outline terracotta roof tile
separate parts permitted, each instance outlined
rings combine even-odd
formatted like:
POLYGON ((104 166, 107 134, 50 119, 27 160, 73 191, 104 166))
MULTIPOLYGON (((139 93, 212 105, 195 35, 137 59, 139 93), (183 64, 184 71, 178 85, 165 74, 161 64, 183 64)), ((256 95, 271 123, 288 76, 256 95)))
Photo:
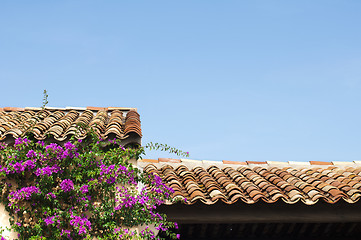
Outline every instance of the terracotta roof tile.
POLYGON ((181 163, 181 160, 179 159, 165 158, 158 158, 158 161, 161 162, 177 163, 181 163))
POLYGON ((81 125, 92 127, 97 135, 103 139, 112 139, 116 138, 121 140, 124 144, 135 143, 140 144, 141 136, 141 128, 140 117, 134 108, 111 108, 113 109, 94 107, 80 108, 76 107, 56 108, 46 107, 45 109, 28 107, 26 108, 17 108, 5 107, 0 113, 0 141, 6 141, 10 143, 15 139, 27 133, 33 134, 34 138, 38 140, 44 140, 50 137, 53 141, 61 143, 69 139, 72 135, 79 139, 85 139, 88 130, 77 127, 81 125))
POLYGON ((95 107, 89 106, 85 108, 88 110, 97 111, 98 111, 102 110, 107 111, 108 109, 104 107, 95 107))
MULTIPOLYGON (((186 167, 187 161, 174 163, 172 166, 165 165, 169 160, 160 158, 159 163, 144 165, 144 171, 149 172, 155 172, 162 178, 165 183, 174 188, 175 192, 172 197, 181 197, 189 199, 187 204, 193 204, 198 201, 207 204, 213 204, 219 201, 229 204, 233 204, 240 201, 250 205, 259 201, 270 203, 281 201, 291 204, 301 201, 306 204, 311 205, 321 201, 332 204, 342 200, 348 203, 353 203, 358 201, 361 197, 361 167, 336 166, 321 165, 315 168, 314 165, 283 165, 275 164, 274 166, 270 165, 258 164, 251 162, 247 165, 230 164, 226 161, 220 164, 207 167, 200 160, 198 166, 194 164, 195 160, 189 162, 189 166, 196 166, 191 168, 186 167)), ((351 162, 349 166, 357 166, 351 162)))
POLYGON ((310 164, 313 165, 333 165, 333 163, 331 162, 317 161, 310 161, 310 164))
POLYGON ((140 161, 145 162, 153 163, 157 163, 160 162, 156 159, 143 159, 140 161))
POLYGON ((234 164, 243 165, 247 165, 247 163, 246 162, 232 161, 223 160, 223 162, 222 160, 223 164, 234 164))
POLYGON ((24 111, 25 109, 24 108, 12 107, 4 107, 4 109, 3 107, 4 111, 24 111))
POLYGON ((267 162, 265 161, 246 161, 247 164, 267 164, 267 162))

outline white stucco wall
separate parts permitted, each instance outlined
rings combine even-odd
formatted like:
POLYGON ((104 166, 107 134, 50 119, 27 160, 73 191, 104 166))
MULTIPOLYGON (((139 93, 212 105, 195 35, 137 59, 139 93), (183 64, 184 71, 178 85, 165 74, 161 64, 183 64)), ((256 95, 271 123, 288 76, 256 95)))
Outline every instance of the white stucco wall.
MULTIPOLYGON (((6 227, 10 227, 9 218, 10 218, 8 213, 5 209, 5 207, 1 202, 0 205, 0 225, 4 230, 6 227)), ((3 232, 3 236, 8 240, 17 239, 17 233, 13 232, 8 232, 10 231, 6 230, 3 232)))

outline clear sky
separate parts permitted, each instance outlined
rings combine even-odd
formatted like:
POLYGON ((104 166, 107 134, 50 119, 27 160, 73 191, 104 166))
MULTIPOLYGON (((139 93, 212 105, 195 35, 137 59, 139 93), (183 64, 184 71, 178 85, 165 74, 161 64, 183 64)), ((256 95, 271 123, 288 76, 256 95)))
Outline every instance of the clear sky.
MULTIPOLYGON (((361 1, 269 1, 200 1, 156 1, 35 1, 0 1, 0 103, 1 107, 12 106, 41 106, 43 89, 47 89, 49 94, 49 106, 59 107, 72 106, 102 106, 136 107, 141 116, 143 132, 143 144, 150 141, 165 143, 190 152, 192 159, 245 161, 250 160, 308 161, 313 160, 329 161, 338 160, 349 161, 361 158, 361 1)), ((150 152, 149 158, 174 156, 159 152, 150 152)))

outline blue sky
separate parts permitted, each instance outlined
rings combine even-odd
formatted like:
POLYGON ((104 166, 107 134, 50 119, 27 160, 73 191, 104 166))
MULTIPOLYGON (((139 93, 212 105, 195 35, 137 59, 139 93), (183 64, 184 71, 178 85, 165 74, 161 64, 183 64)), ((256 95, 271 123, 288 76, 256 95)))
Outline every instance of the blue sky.
MULTIPOLYGON (((70 106, 103 106, 136 107, 141 115, 144 143, 151 141, 165 143, 190 152, 192 159, 225 160, 245 161, 250 160, 308 161, 313 160, 327 161, 340 160, 346 161, 361 159, 361 1, 133 1, 45 1, 1 1, 0 6, 0 81, 1 85, 0 106, 41 106, 43 89, 47 89, 49 94, 49 106, 61 107, 70 106)), ((151 152, 147 157, 175 157, 161 152, 151 152)))

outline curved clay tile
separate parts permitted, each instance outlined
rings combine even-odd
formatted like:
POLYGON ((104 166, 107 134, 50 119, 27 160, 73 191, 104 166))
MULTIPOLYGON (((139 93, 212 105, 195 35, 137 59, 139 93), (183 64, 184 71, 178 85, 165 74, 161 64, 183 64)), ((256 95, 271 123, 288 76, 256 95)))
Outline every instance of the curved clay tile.
MULTIPOLYGON (((283 169, 282 170, 277 168, 271 168, 270 171, 272 173, 279 178, 280 181, 279 182, 282 187, 283 188, 281 188, 284 193, 284 201, 289 201, 293 203, 297 202, 300 198, 303 198, 303 194, 298 188, 293 185, 291 180, 296 180, 287 170, 283 169)), ((274 179, 278 179, 278 178, 274 178, 274 179)))
POLYGON ((106 126, 105 135, 107 135, 111 133, 113 133, 119 138, 123 138, 124 136, 122 127, 125 120, 122 112, 118 110, 113 110, 109 119, 108 125, 106 126))
POLYGON ((219 188, 219 186, 217 182, 212 178, 206 170, 200 167, 198 167, 193 170, 201 183, 202 183, 204 191, 209 192, 219 188))
POLYGON ((190 197, 191 202, 195 197, 200 197, 205 198, 205 197, 201 189, 190 172, 186 172, 185 174, 180 174, 181 178, 180 180, 185 188, 186 191, 190 197))
MULTIPOLYGON (((217 191, 221 191, 219 192, 222 193, 217 195, 217 199, 220 198, 224 198, 228 200, 228 198, 226 197, 228 194, 225 187, 227 184, 232 183, 232 180, 226 176, 224 172, 222 170, 215 166, 212 166, 207 169, 207 170, 209 174, 218 185, 220 186, 217 191)), ((217 190, 212 190, 212 192, 213 192, 217 190)))
MULTIPOLYGON (((172 166, 167 165, 160 169, 159 176, 161 176, 161 178, 165 180, 166 184, 170 187, 172 187, 175 191, 172 196, 173 198, 180 197, 189 199, 190 198, 189 194, 186 190, 184 184, 182 183, 182 179, 175 171, 172 166)), ((148 167, 146 171, 149 171, 148 167)), ((153 168, 151 170, 154 172, 153 168)), ((184 169, 186 168, 182 168, 180 169, 184 169)))
POLYGON ((248 180, 246 183, 241 184, 241 185, 245 190, 248 194, 254 201, 258 201, 259 198, 264 198, 266 202, 267 200, 268 194, 267 192, 263 192, 259 185, 262 182, 266 183, 266 180, 264 179, 256 173, 249 168, 241 168, 240 170, 242 173, 248 180))
POLYGON ((50 114, 45 117, 42 121, 37 123, 33 128, 33 132, 36 139, 40 140, 44 140, 47 136, 46 135, 47 130, 57 121, 63 117, 65 115, 64 112, 58 111, 55 112, 50 114))
POLYGON ((15 114, 11 114, 8 116, 13 117, 9 119, 7 123, 3 124, 8 126, 7 130, 3 133, 3 138, 5 138, 9 135, 15 138, 21 137, 24 134, 28 131, 29 131, 33 124, 33 121, 38 121, 37 117, 32 117, 36 114, 35 113, 31 111, 27 111, 23 112, 18 112, 15 114))
POLYGON ((220 199, 221 200, 227 201, 227 198, 224 193, 223 193, 219 190, 214 190, 210 192, 209 195, 211 198, 211 199, 213 202, 220 199))
POLYGON ((107 139, 107 136, 104 136, 105 127, 106 127, 108 119, 108 116, 107 111, 103 110, 99 110, 101 111, 98 111, 95 117, 93 118, 89 124, 89 127, 93 128, 93 129, 98 136, 104 138, 102 139, 107 139))
POLYGON ((141 128, 141 124, 139 115, 136 111, 132 110, 130 110, 127 114, 125 120, 124 134, 126 135, 132 132, 136 133, 137 134, 141 137, 142 135, 141 128))
POLYGON ((68 112, 65 116, 58 121, 54 123, 46 133, 49 134, 53 135, 56 140, 61 141, 65 140, 66 138, 67 137, 63 135, 66 131, 76 119, 79 115, 80 114, 76 111, 72 110, 73 111, 68 112))
POLYGON ((315 179, 321 179, 317 181, 317 180, 312 179, 307 181, 314 180, 312 183, 325 193, 322 195, 324 196, 326 201, 333 202, 337 202, 340 198, 348 196, 347 195, 347 194, 338 188, 345 187, 347 187, 347 185, 340 182, 336 180, 329 176, 329 175, 333 176, 336 175, 331 173, 333 172, 327 169, 325 170, 319 170, 314 172, 313 175, 315 179), (321 184, 320 181, 324 181, 321 184), (330 197, 327 196, 330 195, 330 197))
POLYGON ((294 176, 292 179, 290 178, 292 182, 291 183, 300 190, 302 191, 304 196, 308 197, 301 200, 303 201, 307 204, 312 203, 308 201, 316 202, 321 198, 325 197, 323 194, 323 190, 318 189, 306 182, 307 181, 308 179, 309 182, 310 178, 304 179, 307 180, 305 181, 304 182, 302 178, 306 178, 306 175, 303 170, 291 169, 293 170, 289 170, 289 174, 290 173, 294 176), (296 177, 299 176, 300 178, 296 177))
POLYGON ((67 137, 70 136, 75 135, 77 139, 83 139, 85 138, 88 131, 88 129, 82 127, 83 125, 87 127, 93 118, 93 112, 89 110, 85 110, 70 126, 66 129, 64 134, 63 134, 65 138, 69 138, 67 137))
MULTIPOLYGON (((264 199, 264 195, 247 177, 238 171, 237 171, 233 169, 228 169, 224 171, 230 176, 230 177, 234 183, 236 183, 239 188, 241 192, 242 193, 239 193, 241 199, 245 202, 257 202, 260 197, 264 199)), ((248 170, 245 168, 240 168, 237 170, 248 170)), ((244 173, 246 172, 248 171, 244 171, 244 173)))

